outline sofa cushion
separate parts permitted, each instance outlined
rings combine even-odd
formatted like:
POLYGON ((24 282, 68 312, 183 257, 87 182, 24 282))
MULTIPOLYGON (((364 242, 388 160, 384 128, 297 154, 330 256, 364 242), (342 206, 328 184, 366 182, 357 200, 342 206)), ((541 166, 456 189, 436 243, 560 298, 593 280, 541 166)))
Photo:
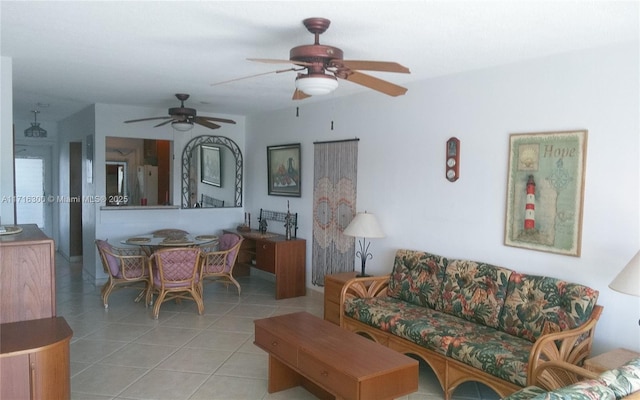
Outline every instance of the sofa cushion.
POLYGON ((508 269, 474 261, 460 260, 449 260, 445 272, 441 300, 436 308, 442 311, 470 321, 476 322, 494 328, 498 326, 499 318, 505 299, 510 276, 512 271, 508 269))
POLYGON ((636 358, 628 362, 624 365, 618 368, 604 372, 599 377, 615 394, 616 398, 620 399, 631 394, 631 393, 640 392, 640 358, 636 358))
POLYGON ((616 398, 614 392, 600 381, 596 379, 589 379, 542 394, 536 396, 531 400, 615 400, 616 398))
POLYGON ((526 386, 528 362, 532 344, 527 340, 513 336, 499 330, 469 321, 465 321, 466 326, 459 327, 456 339, 452 342, 449 352, 449 357, 484 371, 490 374, 520 386, 526 386))
POLYGON ((499 329, 511 334, 527 339, 533 342, 543 334, 571 329, 578 327, 587 321, 597 300, 598 291, 585 286, 547 277, 530 275, 513 272, 510 277, 506 300, 499 321, 499 329))
POLYGON ((450 344, 454 339, 459 328, 455 320, 462 322, 462 320, 426 307, 413 304, 390 297, 380 297, 376 298, 362 298, 345 300, 345 315, 371 326, 381 330, 403 338, 443 355, 447 355, 450 344))
POLYGON ((531 400, 538 395, 547 393, 545 390, 539 387, 535 386, 528 386, 524 388, 517 391, 502 399, 503 400, 531 400))
POLYGON ((440 295, 444 271, 447 264, 446 258, 425 252, 400 249, 396 253, 393 270, 391 274, 388 289, 388 295, 392 297, 406 301, 413 304, 435 308, 440 295))

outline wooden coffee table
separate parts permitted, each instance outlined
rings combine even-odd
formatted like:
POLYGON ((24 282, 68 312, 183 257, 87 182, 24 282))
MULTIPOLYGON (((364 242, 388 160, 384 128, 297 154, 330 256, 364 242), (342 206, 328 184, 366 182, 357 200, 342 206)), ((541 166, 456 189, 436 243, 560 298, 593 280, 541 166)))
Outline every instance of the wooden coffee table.
POLYGON ((305 312, 299 312, 261 319, 255 321, 255 344, 269 353, 269 369, 268 392, 272 393, 301 385, 321 399, 363 399, 370 400, 398 398, 418 390, 418 361, 305 312))

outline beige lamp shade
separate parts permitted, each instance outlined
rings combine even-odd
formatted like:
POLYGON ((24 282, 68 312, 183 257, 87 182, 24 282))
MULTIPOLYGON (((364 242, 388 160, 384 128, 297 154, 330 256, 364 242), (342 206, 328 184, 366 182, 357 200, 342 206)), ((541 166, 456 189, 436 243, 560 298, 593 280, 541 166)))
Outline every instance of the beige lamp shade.
POLYGON ((635 255, 609 285, 610 288, 619 292, 635 296, 640 296, 640 250, 635 255))
POLYGON ((342 233, 348 236, 368 238, 383 238, 385 235, 377 221, 376 217, 372 214, 366 212, 362 213, 358 213, 354 219, 353 219, 342 233))

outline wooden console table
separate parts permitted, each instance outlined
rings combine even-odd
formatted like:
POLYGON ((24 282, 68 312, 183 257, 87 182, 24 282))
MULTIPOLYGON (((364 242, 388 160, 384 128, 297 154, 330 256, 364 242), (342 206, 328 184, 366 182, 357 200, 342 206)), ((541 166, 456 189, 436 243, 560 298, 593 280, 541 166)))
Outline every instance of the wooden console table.
POLYGON ((18 225, 23 231, 17 234, 0 236, 0 292, 2 296, 0 303, 0 323, 5 323, 56 316, 55 275, 55 245, 53 240, 45 235, 35 224, 18 225))
POLYGON ((70 353, 69 344, 73 333, 63 317, 46 318, 0 324, 0 399, 40 399, 61 400, 70 399, 70 353))
POLYGON ((306 295, 306 240, 298 238, 286 240, 285 236, 269 232, 262 234, 256 230, 244 232, 234 230, 224 231, 241 235, 244 239, 238 255, 237 262, 241 267, 253 267, 275 275, 276 285, 275 299, 281 299, 302 296, 306 295))
POLYGON ((255 320, 255 344, 269 354, 268 392, 272 393, 301 385, 318 397, 324 399, 334 398, 372 400, 397 398, 416 391, 418 387, 418 361, 305 312, 300 312, 255 320))

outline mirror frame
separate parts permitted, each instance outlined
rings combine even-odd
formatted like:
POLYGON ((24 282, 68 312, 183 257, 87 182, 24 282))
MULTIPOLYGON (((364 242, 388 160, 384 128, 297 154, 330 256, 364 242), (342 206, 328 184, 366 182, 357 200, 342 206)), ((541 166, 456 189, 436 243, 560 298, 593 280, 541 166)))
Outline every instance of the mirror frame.
POLYGON ((193 156, 193 151, 201 145, 206 144, 222 145, 226 147, 232 152, 235 157, 236 164, 235 187, 235 203, 233 207, 242 207, 242 186, 243 170, 242 172, 243 163, 242 152, 236 143, 231 139, 224 136, 203 135, 194 138, 188 142, 183 151, 182 156, 182 202, 181 207, 184 209, 196 209, 193 207, 189 207, 190 201, 190 168, 193 156))

